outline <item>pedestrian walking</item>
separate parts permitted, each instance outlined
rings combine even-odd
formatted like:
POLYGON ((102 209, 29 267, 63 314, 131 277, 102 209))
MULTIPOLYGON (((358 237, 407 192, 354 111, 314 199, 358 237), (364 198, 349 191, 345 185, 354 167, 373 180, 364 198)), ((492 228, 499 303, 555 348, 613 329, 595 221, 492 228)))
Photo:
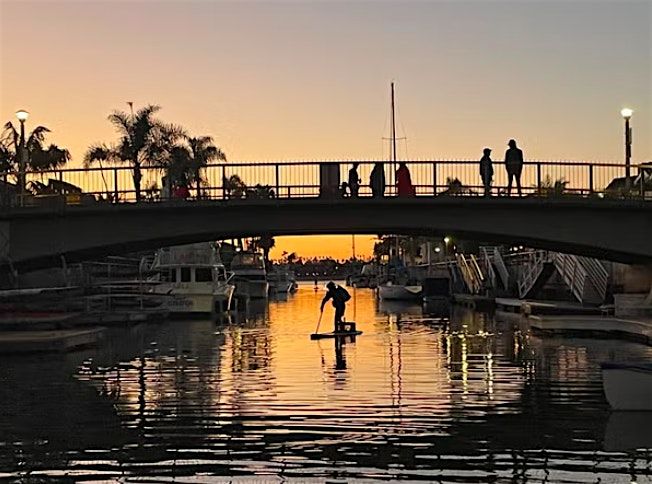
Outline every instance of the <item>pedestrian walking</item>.
POLYGON ((386 185, 384 167, 382 163, 378 162, 374 164, 374 166, 370 175, 370 185, 372 192, 372 197, 376 198, 385 196, 384 195, 386 185))
POLYGON ((490 155, 492 150, 486 147, 483 151, 483 156, 480 161, 480 174, 484 188, 484 196, 491 196, 491 188, 494 171, 493 170, 493 164, 490 155))
POLYGON ((511 139, 508 143, 509 148, 505 154, 505 164, 508 177, 507 196, 511 194, 512 181, 515 179, 519 196, 522 196, 521 183, 521 176, 523 165, 523 154, 522 150, 518 148, 515 140, 511 139))
POLYGON ((405 162, 401 162, 397 171, 396 172, 396 185, 398 197, 404 197, 402 198, 413 197, 416 195, 415 188, 412 183, 411 178, 410 172, 405 162))
POLYGON ((361 179, 360 181, 359 175, 357 170, 360 163, 355 162, 357 163, 353 163, 352 167, 349 171, 348 176, 348 187, 352 198, 353 197, 358 197, 360 185, 361 179))

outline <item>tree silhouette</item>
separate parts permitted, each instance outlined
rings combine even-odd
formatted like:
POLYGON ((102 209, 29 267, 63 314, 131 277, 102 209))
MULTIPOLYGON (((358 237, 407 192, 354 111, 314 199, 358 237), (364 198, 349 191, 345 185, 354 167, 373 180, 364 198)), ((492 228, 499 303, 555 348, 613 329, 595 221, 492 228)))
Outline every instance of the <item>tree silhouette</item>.
POLYGON ((197 193, 197 198, 201 198, 200 188, 202 180, 201 175, 201 169, 205 167, 212 161, 220 160, 221 161, 226 161, 226 156, 224 152, 213 144, 213 138, 209 136, 201 136, 199 137, 188 137, 187 141, 190 149, 189 154, 189 164, 190 178, 195 181, 197 193))
MULTIPOLYGON (((52 144, 46 147, 45 142, 46 134, 50 132, 48 128, 43 126, 39 126, 26 136, 25 145, 27 155, 26 168, 33 171, 44 171, 53 170, 66 164, 71 158, 68 150, 52 144)), ((0 141, 0 172, 5 173, 16 173, 19 171, 20 159, 20 133, 10 121, 4 125, 4 129, 0 141)))
POLYGON ((89 165, 95 162, 127 163, 131 166, 137 202, 141 197, 141 166, 160 166, 162 157, 169 151, 174 140, 180 135, 177 131, 155 119, 154 115, 161 109, 156 105, 148 105, 134 113, 127 113, 116 110, 108 116, 108 120, 116 128, 119 138, 115 145, 96 144, 91 146, 88 150, 85 157, 85 163, 89 165))

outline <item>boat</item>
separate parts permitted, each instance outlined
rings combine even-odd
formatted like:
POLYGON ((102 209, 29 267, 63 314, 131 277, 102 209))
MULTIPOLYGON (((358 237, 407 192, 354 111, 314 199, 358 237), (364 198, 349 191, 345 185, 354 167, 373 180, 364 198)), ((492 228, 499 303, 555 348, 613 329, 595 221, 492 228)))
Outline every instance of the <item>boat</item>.
POLYGON ((268 298, 269 285, 265 268, 264 260, 262 254, 252 251, 242 251, 235 254, 231 262, 231 270, 234 275, 233 280, 236 286, 236 296, 254 299, 268 298))
POLYGON ((268 273, 267 274, 267 279, 269 286, 269 293, 288 293, 292 291, 297 281, 293 281, 291 273, 288 271, 277 267, 276 269, 268 273))
POLYGON ((377 289, 379 298, 382 300, 397 300, 420 301, 422 297, 422 285, 411 285, 395 284, 389 281, 384 284, 378 285, 377 289))
POLYGON ((642 411, 652 411, 652 363, 645 362, 641 363, 616 363, 610 362, 602 364, 603 387, 607 399, 611 407, 615 410, 642 411))
POLYGON ((347 278, 347 285, 357 288, 374 288, 377 286, 378 274, 378 269, 375 263, 364 264, 359 274, 354 274, 348 277, 347 278))
POLYGON ((167 301, 167 307, 171 314, 210 314, 226 312, 230 309, 235 286, 231 281, 233 274, 228 273, 221 262, 217 248, 214 243, 199 243, 162 249, 157 252, 150 270, 154 275, 148 280, 158 282, 151 290, 156 294, 164 294, 172 296, 167 301))

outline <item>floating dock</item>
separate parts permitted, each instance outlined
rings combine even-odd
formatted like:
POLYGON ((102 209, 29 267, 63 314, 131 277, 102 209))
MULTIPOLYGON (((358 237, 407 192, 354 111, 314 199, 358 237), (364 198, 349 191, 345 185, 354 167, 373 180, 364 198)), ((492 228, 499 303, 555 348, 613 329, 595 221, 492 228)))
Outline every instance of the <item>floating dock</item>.
POLYGON ((82 347, 94 345, 103 337, 104 328, 94 327, 96 328, 40 331, 4 331, 0 332, 0 354, 32 353, 41 352, 63 352, 82 347))
POLYGON ((640 342, 652 346, 652 319, 628 319, 609 316, 599 317, 583 315, 575 316, 531 316, 526 320, 533 331, 543 334, 552 335, 568 335, 580 337, 615 338, 640 342))
POLYGON ((561 301, 529 300, 524 300, 512 298, 495 298, 496 309, 500 311, 530 315, 604 315, 605 311, 602 307, 586 306, 577 303, 561 301))

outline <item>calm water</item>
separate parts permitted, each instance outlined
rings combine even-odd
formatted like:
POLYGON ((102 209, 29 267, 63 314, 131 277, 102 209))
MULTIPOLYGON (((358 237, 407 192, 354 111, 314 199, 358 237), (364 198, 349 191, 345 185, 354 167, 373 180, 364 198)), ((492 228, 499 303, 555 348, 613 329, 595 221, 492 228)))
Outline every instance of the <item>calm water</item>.
MULTIPOLYGON (((101 347, 65 355, 0 357, 0 478, 34 482, 42 480, 109 480, 159 482, 322 482, 423 480, 433 482, 652 482, 652 427, 646 414, 611 414, 601 390, 600 361, 652 358, 652 349, 634 343, 581 339, 540 339, 483 314, 456 309, 450 317, 425 317, 418 306, 377 304, 370 290, 357 289, 346 313, 365 333, 356 340, 337 347, 332 340, 310 341, 308 335, 315 330, 321 293, 306 285, 287 300, 252 307, 250 317, 227 325, 206 321, 179 321, 113 330, 101 347)), ((329 330, 332 310, 329 306, 321 328, 329 330)))

